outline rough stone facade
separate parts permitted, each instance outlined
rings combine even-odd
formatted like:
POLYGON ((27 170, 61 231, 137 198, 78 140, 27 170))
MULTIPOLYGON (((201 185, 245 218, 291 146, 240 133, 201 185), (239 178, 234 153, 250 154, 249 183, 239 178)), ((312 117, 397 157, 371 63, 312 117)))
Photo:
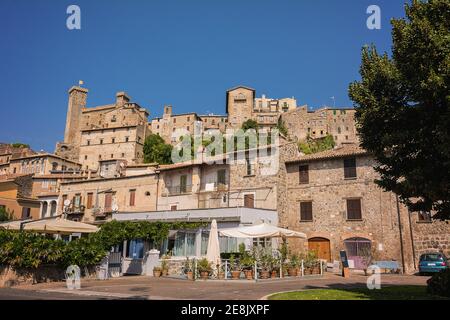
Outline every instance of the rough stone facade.
POLYGON ((72 87, 69 91, 69 100, 64 141, 57 144, 55 154, 81 163, 84 170, 98 171, 98 160, 109 159, 123 159, 130 163, 143 163, 143 147, 145 139, 150 132, 148 128, 148 112, 136 103, 130 102, 130 98, 123 92, 117 92, 115 104, 87 108, 86 103, 88 90, 80 87, 72 87))
POLYGON ((325 245, 329 245, 330 256, 326 260, 339 260, 339 250, 349 250, 348 240, 358 238, 370 242, 372 251, 376 260, 395 260, 408 273, 413 272, 417 267, 420 254, 429 251, 449 252, 450 227, 448 223, 437 221, 426 223, 417 221, 417 213, 410 214, 407 208, 399 202, 393 193, 384 191, 374 183, 378 176, 373 167, 377 163, 370 155, 355 147, 347 146, 317 154, 290 159, 286 164, 286 182, 287 186, 286 201, 279 204, 280 226, 303 232, 307 235, 308 241, 290 240, 291 247, 298 252, 311 248, 313 241, 320 241, 325 245), (359 199, 361 204, 361 219, 350 219, 347 200, 359 199), (356 177, 349 179, 344 178, 344 159, 356 159, 356 177), (312 202, 312 219, 302 219, 300 206, 302 202, 312 202), (308 183, 300 183, 300 166, 308 166, 308 183))
POLYGON ((312 138, 321 138, 327 135, 332 135, 337 145, 340 145, 344 143, 357 143, 358 139, 356 130, 354 117, 355 111, 354 109, 343 109, 323 108, 313 111, 308 111, 308 106, 303 106, 287 112, 280 115, 282 120, 283 120, 291 138, 301 141, 306 140, 308 136, 312 138))

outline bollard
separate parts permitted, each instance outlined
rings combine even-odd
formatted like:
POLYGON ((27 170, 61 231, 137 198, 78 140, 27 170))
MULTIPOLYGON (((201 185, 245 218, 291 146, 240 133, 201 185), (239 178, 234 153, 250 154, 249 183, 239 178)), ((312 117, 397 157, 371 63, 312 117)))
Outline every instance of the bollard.
POLYGON ((225 268, 224 270, 225 274, 224 279, 227 280, 228 270, 228 260, 225 260, 225 268))
POLYGON ((194 282, 197 278, 197 259, 194 259, 194 282))
POLYGON ((302 258, 301 265, 301 276, 304 277, 304 261, 302 258))
POLYGON ((280 278, 283 278, 283 269, 282 260, 280 260, 280 278))
POLYGON ((324 261, 320 260, 320 275, 323 275, 323 262, 324 261))

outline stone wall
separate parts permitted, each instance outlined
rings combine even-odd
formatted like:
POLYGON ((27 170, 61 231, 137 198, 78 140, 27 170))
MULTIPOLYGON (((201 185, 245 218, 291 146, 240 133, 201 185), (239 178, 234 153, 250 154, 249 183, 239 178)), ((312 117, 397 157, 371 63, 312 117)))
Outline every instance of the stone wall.
MULTIPOLYGON (((309 184, 299 184, 299 163, 288 163, 287 168, 287 198, 285 210, 286 214, 280 216, 280 223, 284 226, 305 233, 309 239, 314 238, 320 238, 329 240, 330 246, 331 260, 339 260, 339 251, 346 249, 344 242, 347 239, 357 237, 370 240, 376 259, 381 260, 395 260, 402 266, 401 242, 403 246, 403 257, 406 272, 413 272, 413 266, 411 237, 409 231, 408 210, 399 203, 400 220, 398 216, 396 196, 391 193, 383 191, 373 182, 377 175, 373 169, 374 161, 370 156, 357 156, 357 179, 344 179, 343 158, 313 161, 301 164, 309 164, 309 184), (348 198, 356 198, 361 200, 362 220, 347 220, 347 202, 348 198), (312 201, 313 221, 300 221, 300 205, 302 201, 312 201), (400 237, 400 227, 402 231, 402 237, 400 237)), ((308 249, 308 241, 289 241, 294 250, 301 251, 308 249)))

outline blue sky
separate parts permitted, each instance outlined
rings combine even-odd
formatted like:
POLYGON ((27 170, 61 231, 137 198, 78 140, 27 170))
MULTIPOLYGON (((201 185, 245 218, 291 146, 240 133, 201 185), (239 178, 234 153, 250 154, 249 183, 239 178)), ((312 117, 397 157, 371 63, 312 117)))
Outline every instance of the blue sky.
POLYGON ((163 104, 172 104, 176 113, 189 112, 225 114, 225 90, 240 84, 255 88, 258 96, 262 94, 275 98, 296 96, 299 105, 308 104, 311 108, 332 104, 331 96, 335 97, 337 106, 351 106, 347 91, 349 82, 359 79, 360 50, 363 45, 373 43, 382 51, 390 51, 391 41, 390 18, 404 16, 403 0, 350 0, 344 1, 326 0, 226 0, 131 0, 125 1, 101 0, 56 0, 23 1, 0 0, 0 29, 1 35, 0 84, 1 110, 0 142, 27 142, 36 150, 54 151, 55 143, 63 139, 67 102, 67 90, 81 79, 89 90, 88 106, 113 103, 117 91, 126 91, 133 100, 150 111, 150 118, 161 115, 163 104), (372 4, 380 5, 382 17, 382 30, 369 30, 366 26, 366 8, 372 4), (81 30, 67 30, 66 25, 66 9, 71 3, 81 7, 81 30))

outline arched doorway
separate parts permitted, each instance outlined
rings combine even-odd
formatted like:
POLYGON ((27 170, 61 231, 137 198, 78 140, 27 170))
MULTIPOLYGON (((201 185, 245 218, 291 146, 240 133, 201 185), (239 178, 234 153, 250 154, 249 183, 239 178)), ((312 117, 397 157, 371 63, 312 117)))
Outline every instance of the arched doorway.
POLYGON ((348 260, 353 260, 355 269, 364 269, 363 257, 371 252, 371 240, 365 238, 357 237, 352 237, 354 238, 349 238, 344 241, 345 248, 347 253, 348 260))
POLYGON ((325 238, 317 237, 312 238, 308 239, 308 249, 316 252, 319 259, 322 259, 327 261, 331 261, 331 259, 330 240, 325 238))
POLYGON ((48 205, 46 201, 44 201, 43 200, 42 205, 41 217, 44 218, 46 217, 48 208, 48 205))
POLYGON ((51 218, 52 217, 56 215, 57 204, 56 201, 51 201, 50 214, 51 218))

